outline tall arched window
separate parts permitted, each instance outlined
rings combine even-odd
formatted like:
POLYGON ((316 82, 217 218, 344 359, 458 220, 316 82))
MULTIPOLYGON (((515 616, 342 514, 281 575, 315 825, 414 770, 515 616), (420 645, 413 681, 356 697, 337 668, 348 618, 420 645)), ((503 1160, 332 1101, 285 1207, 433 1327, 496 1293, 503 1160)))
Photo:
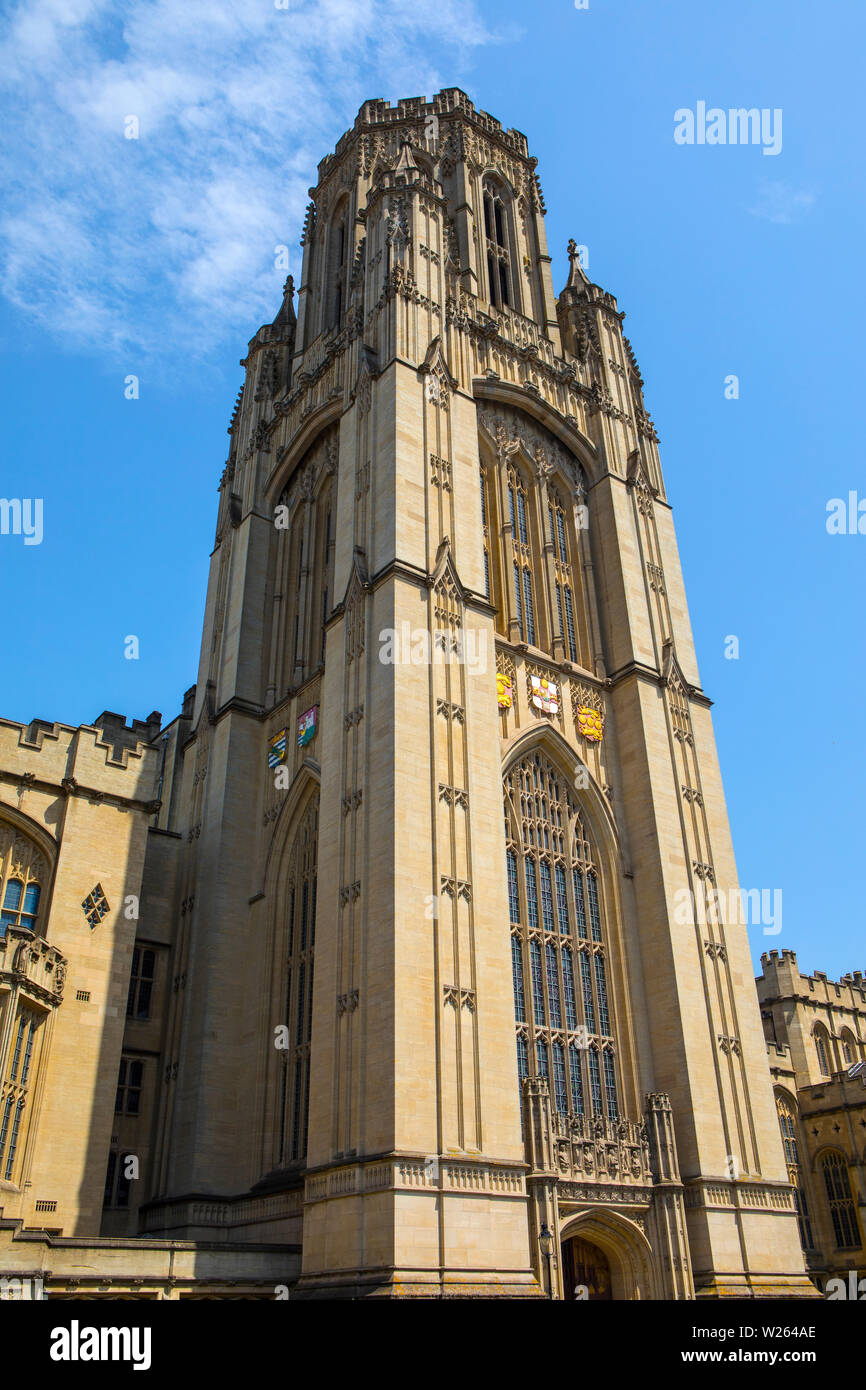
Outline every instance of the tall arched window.
POLYGON ((33 842, 23 835, 16 833, 12 826, 0 824, 0 937, 4 936, 9 927, 23 927, 36 931, 42 887, 47 869, 44 857, 33 842))
POLYGON ((830 1044, 829 1036, 823 1026, 817 1026, 814 1031, 815 1045, 819 1068, 822 1074, 828 1077, 832 1075, 830 1044))
POLYGON ((7 1062, 0 1092, 0 1177, 5 1181, 18 1181, 21 1167, 17 1160, 24 1150, 28 1117, 34 1082, 37 1075, 44 1014, 22 1004, 14 1022, 7 1062))
POLYGON ((776 1094, 777 1110, 782 1138, 789 1181, 793 1186, 801 1244, 805 1250, 811 1250, 814 1244, 808 1202, 802 1178, 797 1137, 797 1112, 795 1104, 791 1098, 784 1094, 776 1094))
POLYGON ((502 190, 494 180, 489 179, 484 181, 483 192, 484 226, 490 302, 498 308, 519 306, 516 302, 516 270, 511 244, 509 207, 506 203, 502 190))
POLYGON ((281 1050, 282 1077, 280 1085, 278 1167, 302 1159, 306 1155, 309 1094, 313 972, 315 936, 318 797, 306 812, 297 832, 289 863, 287 891, 287 918, 284 931, 285 969, 284 994, 285 1022, 288 1030, 287 1047, 281 1050))
POLYGON ((841 1037, 841 1043, 842 1055, 844 1063, 849 1066, 859 1060, 859 1051, 856 1039, 850 1029, 843 1029, 841 1037))
POLYGON ((827 1199, 837 1247, 841 1249, 858 1248, 861 1244, 855 1206, 851 1190, 846 1160, 841 1152, 831 1151, 825 1155, 822 1161, 822 1167, 827 1199))
POLYGON ((575 590, 568 539, 566 515, 563 502, 555 488, 548 483, 548 516, 550 531, 550 540, 553 550, 557 613, 559 632, 562 637, 567 658, 575 664, 578 660, 578 645, 575 612, 575 590))
POLYGON ((536 630, 532 554, 530 534, 528 490, 520 470, 514 464, 509 464, 507 475, 509 514, 513 544, 513 581, 514 611, 517 621, 521 640, 534 646, 536 642, 536 630))
POLYGON ((512 956, 519 1079, 531 1074, 548 1078, 553 1109, 562 1114, 592 1113, 617 1119, 619 1110, 614 1031, 607 976, 606 948, 598 870, 582 814, 561 772, 539 751, 518 760, 505 777, 506 868, 512 939, 512 956))
POLYGON ((324 326, 326 330, 339 326, 348 301, 348 278, 350 253, 348 217, 348 201, 344 200, 334 214, 329 225, 328 232, 325 297, 325 317, 324 326))

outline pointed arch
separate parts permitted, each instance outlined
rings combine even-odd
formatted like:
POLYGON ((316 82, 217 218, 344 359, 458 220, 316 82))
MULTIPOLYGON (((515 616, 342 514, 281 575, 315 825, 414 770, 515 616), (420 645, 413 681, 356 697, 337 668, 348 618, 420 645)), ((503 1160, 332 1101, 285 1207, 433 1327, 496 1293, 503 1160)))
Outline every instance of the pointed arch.
POLYGON ((322 330, 328 332, 338 328, 348 305, 349 278, 352 259, 350 212, 349 195, 345 193, 337 202, 327 224, 323 262, 324 280, 321 291, 322 313, 322 330))
POLYGON ((623 1084, 618 1062, 616 1000, 622 993, 610 976, 612 967, 620 974, 622 958, 617 938, 618 901, 603 838, 597 841, 573 778, 579 760, 560 735, 547 739, 544 730, 514 741, 503 771, 506 856, 519 1083, 529 1074, 548 1079, 554 1111, 561 1115, 593 1113, 614 1121, 621 1117, 623 1084))
POLYGON ((596 1246, 607 1256, 611 1271, 612 1296, 615 1301, 641 1300, 656 1300, 662 1297, 656 1273, 652 1248, 647 1237, 637 1224, 617 1212, 594 1208, 561 1219, 560 1240, 563 1245, 576 1237, 596 1246))
POLYGON ((776 1086, 774 1092, 788 1178, 793 1188, 801 1245, 805 1251, 811 1251, 814 1246, 811 1209, 812 1203, 807 1191, 805 1176, 801 1160, 800 1114, 796 1096, 785 1087, 776 1086))
POLYGON ((817 1021, 812 1030, 813 1042, 819 1070, 822 1076, 831 1077, 833 1073, 833 1054, 832 1045, 829 1033, 825 1025, 817 1021))
POLYGON ((522 293, 516 219, 514 190, 499 172, 488 169, 481 176, 481 200, 482 204, 487 296, 488 300, 496 309, 522 311, 522 293))
POLYGON ((503 635, 590 670, 596 668, 597 626, 589 540, 586 475, 580 462, 550 432, 521 409, 509 407, 492 410, 484 406, 478 413, 485 560, 497 613, 497 628, 503 635))
POLYGON ((44 935, 49 895, 56 855, 56 848, 45 833, 27 817, 4 804, 0 810, 0 937, 5 936, 8 927, 23 927, 44 935))
POLYGON ((279 1032, 267 1035, 263 1168, 267 1173, 300 1166, 305 1158, 310 1076, 310 1050, 317 899, 319 780, 313 767, 305 763, 295 779, 275 831, 266 868, 265 891, 270 903, 267 989, 270 999, 269 1015, 279 1032))

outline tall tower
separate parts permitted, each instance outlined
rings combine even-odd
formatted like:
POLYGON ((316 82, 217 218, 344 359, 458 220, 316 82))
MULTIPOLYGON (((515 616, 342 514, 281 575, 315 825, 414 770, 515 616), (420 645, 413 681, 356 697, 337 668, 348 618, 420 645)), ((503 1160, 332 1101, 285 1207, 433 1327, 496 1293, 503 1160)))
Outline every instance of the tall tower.
POLYGON ((744 928, 681 907, 737 883, 707 699, 700 687, 673 526, 639 370, 614 298, 588 280, 572 243, 568 284, 554 295, 540 183, 525 141, 452 88, 426 100, 369 101, 319 169, 307 215, 297 316, 290 282, 278 317, 251 340, 223 478, 198 683, 168 739, 160 827, 177 833, 175 967, 143 1229, 187 1237, 207 1233, 201 1195, 245 1197, 236 1238, 302 1243, 298 1296, 432 1295, 575 1296, 666 1299, 809 1294, 782 1151, 744 928))

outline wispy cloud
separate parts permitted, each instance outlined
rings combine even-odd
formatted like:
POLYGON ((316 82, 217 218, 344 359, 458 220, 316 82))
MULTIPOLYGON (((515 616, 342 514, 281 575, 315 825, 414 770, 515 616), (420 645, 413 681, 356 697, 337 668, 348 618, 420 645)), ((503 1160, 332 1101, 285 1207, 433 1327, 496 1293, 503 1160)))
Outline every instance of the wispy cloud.
POLYGON ((411 5, 402 0, 285 0, 286 9, 269 0, 148 0, 131 8, 114 0, 22 0, 0 29, 0 78, 5 128, 0 167, 6 193, 0 218, 0 291, 28 318, 62 339, 112 355, 130 351, 157 356, 165 345, 205 355, 232 334, 244 338, 277 309, 284 273, 274 268, 274 247, 287 243, 299 269, 297 240, 317 162, 351 122, 363 99, 427 94, 461 79, 475 49, 492 39, 465 0, 438 0, 432 5, 411 5), (126 117, 138 117, 139 139, 124 138, 126 117))
POLYGON ((779 224, 789 224, 799 221, 809 213, 815 201, 813 194, 804 190, 796 189, 784 182, 764 179, 759 186, 756 202, 748 209, 754 217, 779 224))

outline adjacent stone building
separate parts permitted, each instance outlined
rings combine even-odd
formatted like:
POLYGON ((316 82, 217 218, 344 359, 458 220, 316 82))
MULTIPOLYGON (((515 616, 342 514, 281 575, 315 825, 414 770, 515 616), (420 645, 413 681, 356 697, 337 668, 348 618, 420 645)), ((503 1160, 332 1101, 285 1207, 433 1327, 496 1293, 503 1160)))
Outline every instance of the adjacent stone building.
POLYGON ((304 228, 302 283, 249 344, 222 477, 197 682, 167 728, 101 716, 92 727, 0 724, 3 901, 0 1268, 40 1277, 51 1296, 230 1297, 464 1296, 665 1299, 815 1295, 805 1272, 744 930, 677 909, 737 880, 707 698, 700 686, 674 530, 640 372, 615 298, 589 281, 572 242, 568 283, 554 295, 538 172, 525 140, 450 88, 427 100, 369 101, 319 169, 304 228))
POLYGON ((801 974, 794 951, 785 950, 762 955, 763 972, 757 983, 788 1173, 796 1193, 799 1229, 809 1274, 823 1291, 831 1279, 841 1279, 849 1289, 851 1271, 866 1279, 864 1224, 866 1220, 866 981, 860 971, 843 976, 839 982, 829 981, 824 973, 801 974))

